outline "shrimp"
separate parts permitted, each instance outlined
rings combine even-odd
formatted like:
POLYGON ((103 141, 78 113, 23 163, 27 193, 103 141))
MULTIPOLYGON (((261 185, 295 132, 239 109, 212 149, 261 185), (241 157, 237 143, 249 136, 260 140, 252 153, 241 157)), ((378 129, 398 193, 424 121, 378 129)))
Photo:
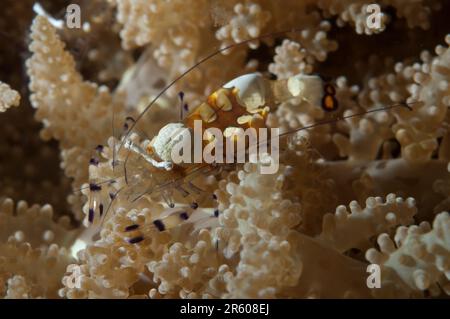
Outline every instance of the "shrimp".
MULTIPOLYGON (((114 178, 102 181, 102 172, 94 172, 99 165, 99 158, 104 150, 103 146, 97 146, 96 151, 98 156, 91 158, 90 165, 94 168, 90 174, 93 178, 87 187, 88 205, 87 219, 90 224, 95 224, 96 219, 101 224, 105 219, 106 215, 119 195, 125 195, 126 199, 134 202, 146 196, 155 196, 167 204, 169 211, 165 216, 153 220, 151 227, 155 231, 164 231, 190 219, 200 206, 195 197, 204 191, 193 182, 198 176, 204 177, 234 166, 218 161, 207 162, 203 160, 186 163, 174 162, 173 157, 174 151, 178 149, 185 133, 190 133, 196 129, 196 123, 201 123, 200 136, 207 136, 208 130, 215 129, 223 133, 224 139, 203 138, 199 147, 201 151, 210 146, 212 142, 222 145, 226 144, 226 138, 231 139, 231 143, 237 143, 235 135, 229 133, 230 130, 242 130, 255 129, 257 139, 262 129, 267 129, 266 121, 268 114, 275 111, 280 104, 294 98, 304 101, 327 112, 335 112, 339 107, 335 86, 318 75, 298 74, 282 80, 271 80, 259 73, 244 74, 230 81, 208 96, 206 100, 190 110, 184 100, 184 93, 180 91, 181 113, 188 113, 180 122, 169 123, 160 129, 157 135, 152 138, 147 138, 142 142, 133 131, 137 123, 159 97, 175 83, 201 63, 231 47, 227 47, 208 56, 192 67, 164 88, 136 119, 128 118, 124 125, 125 132, 120 141, 112 146, 112 160, 110 164, 114 173, 114 178), (186 208, 185 202, 180 208, 175 208, 174 190, 184 198, 194 198, 186 208), (130 172, 131 167, 135 173, 130 172)), ((269 144, 278 138, 288 136, 300 131, 362 115, 369 113, 388 110, 399 106, 411 109, 408 103, 401 103, 350 115, 342 116, 279 134, 267 134, 257 144, 269 144)), ((130 244, 137 244, 144 240, 142 225, 132 224, 123 229, 124 233, 134 233, 127 239, 130 244)), ((211 217, 217 218, 221 212, 213 208, 209 210, 211 217)), ((209 197, 208 205, 214 206, 215 194, 209 197)), ((244 136, 244 147, 247 152, 252 144, 247 143, 244 136)), ((234 45, 241 45, 255 39, 251 39, 234 45)), ((197 147, 189 143, 188 149, 197 147)), ((280 32, 271 36, 285 34, 280 32)), ((265 35, 257 39, 270 36, 265 35)))

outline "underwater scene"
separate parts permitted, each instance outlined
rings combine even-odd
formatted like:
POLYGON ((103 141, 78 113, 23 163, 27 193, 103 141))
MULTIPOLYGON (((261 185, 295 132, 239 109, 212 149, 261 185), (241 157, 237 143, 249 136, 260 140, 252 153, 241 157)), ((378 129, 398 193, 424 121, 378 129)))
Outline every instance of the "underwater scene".
POLYGON ((412 299, 447 299, 450 293, 450 1, 439 0, 117 0, 0 0, 0 289, 0 298, 11 299, 163 299, 412 299))

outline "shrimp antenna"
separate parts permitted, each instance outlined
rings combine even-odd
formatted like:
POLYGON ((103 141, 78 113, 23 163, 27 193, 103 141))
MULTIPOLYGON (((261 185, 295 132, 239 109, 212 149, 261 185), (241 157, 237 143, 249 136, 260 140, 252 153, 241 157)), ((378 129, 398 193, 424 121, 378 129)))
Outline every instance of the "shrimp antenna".
POLYGON ((278 36, 284 35, 290 33, 298 32, 302 30, 301 28, 293 28, 287 30, 264 34, 258 37, 252 38, 247 39, 237 43, 231 44, 215 51, 200 60, 178 76, 158 93, 148 105, 144 109, 135 120, 125 135, 123 140, 119 146, 119 150, 122 148, 126 139, 130 135, 137 123, 159 98, 176 83, 187 75, 193 70, 202 64, 219 54, 232 48, 247 44, 253 41, 260 40, 267 38, 272 38, 278 36))
POLYGON ((112 111, 112 127, 113 145, 113 152, 112 156, 113 156, 112 162, 112 166, 113 172, 114 172, 116 160, 116 156, 115 151, 116 153, 115 132, 115 113, 114 106, 113 104, 112 111))
POLYGON ((404 102, 398 103, 383 107, 376 108, 371 110, 356 113, 345 116, 342 116, 322 121, 309 125, 289 131, 283 133, 271 138, 261 142, 257 144, 259 145, 271 141, 272 139, 287 136, 294 133, 310 129, 324 125, 334 123, 348 119, 362 116, 368 114, 383 111, 389 110, 394 108, 401 107, 408 109, 409 111, 413 111, 412 105, 420 102, 418 100, 413 102, 404 102))

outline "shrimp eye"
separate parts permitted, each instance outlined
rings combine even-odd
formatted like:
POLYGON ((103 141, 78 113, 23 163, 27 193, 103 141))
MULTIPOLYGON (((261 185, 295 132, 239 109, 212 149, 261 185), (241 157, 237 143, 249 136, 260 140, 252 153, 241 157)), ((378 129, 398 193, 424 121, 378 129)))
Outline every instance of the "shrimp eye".
POLYGON ((336 98, 333 96, 328 94, 324 96, 322 100, 322 108, 326 111, 328 112, 337 110, 338 106, 338 102, 336 98))

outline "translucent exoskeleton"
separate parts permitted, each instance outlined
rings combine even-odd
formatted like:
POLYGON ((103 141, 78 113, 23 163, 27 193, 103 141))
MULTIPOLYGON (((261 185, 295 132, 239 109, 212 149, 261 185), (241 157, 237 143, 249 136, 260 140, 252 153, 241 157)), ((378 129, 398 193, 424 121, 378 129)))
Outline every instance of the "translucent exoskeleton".
MULTIPOLYGON (((206 193, 198 183, 226 169, 234 169, 234 163, 208 162, 203 160, 186 163, 178 163, 173 160, 173 152, 186 132, 192 133, 195 129, 196 122, 200 122, 202 137, 209 128, 219 129, 225 137, 233 130, 254 128, 258 133, 260 129, 268 128, 266 122, 268 114, 275 111, 280 104, 295 98, 328 112, 335 112, 338 108, 339 102, 336 96, 336 90, 332 83, 325 81, 318 75, 298 74, 282 80, 272 80, 259 73, 244 74, 230 81, 209 95, 205 101, 190 109, 185 102, 183 92, 179 93, 182 118, 179 122, 171 122, 161 128, 155 137, 143 137, 136 133, 136 125, 142 116, 165 91, 183 76, 192 70, 193 66, 164 89, 143 111, 136 119, 130 117, 125 120, 123 127, 123 134, 119 140, 110 140, 107 146, 98 145, 90 162, 90 183, 82 190, 88 197, 86 208, 86 222, 96 228, 102 225, 109 212, 114 211, 114 204, 120 205, 120 201, 136 202, 146 196, 167 206, 167 211, 154 219, 150 225, 131 224, 123 229, 127 241, 132 244, 137 244, 144 240, 149 228, 155 231, 163 231, 188 221, 205 219, 200 225, 208 225, 208 219, 216 219, 220 213, 217 208, 215 195, 206 193), (107 164, 102 163, 102 157, 108 159, 107 164), (197 214, 200 206, 203 212, 197 214)), ((315 124, 285 132, 275 136, 269 134, 258 140, 258 144, 271 145, 271 141, 294 134, 299 131, 365 114, 389 109, 400 106, 411 108, 406 102, 345 116, 336 116, 315 124)), ((200 145, 203 150, 213 140, 203 139, 200 145)), ((190 143, 188 147, 193 148, 195 143, 190 143)), ((214 54, 201 61, 211 58, 214 54)), ((247 148, 249 143, 243 143, 247 148)))

